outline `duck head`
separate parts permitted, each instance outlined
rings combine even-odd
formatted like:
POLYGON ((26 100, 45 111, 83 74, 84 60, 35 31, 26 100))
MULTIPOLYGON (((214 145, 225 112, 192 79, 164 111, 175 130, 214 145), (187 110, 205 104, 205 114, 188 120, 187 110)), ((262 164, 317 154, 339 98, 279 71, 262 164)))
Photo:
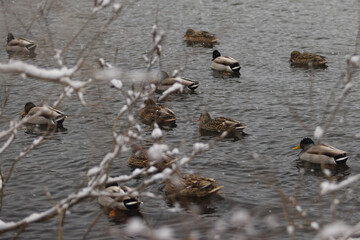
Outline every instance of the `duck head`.
POLYGON ((295 150, 300 149, 300 148, 305 150, 306 149, 312 146, 313 144, 314 146, 314 141, 310 138, 306 137, 308 138, 303 138, 298 146, 294 147, 293 150, 295 150))

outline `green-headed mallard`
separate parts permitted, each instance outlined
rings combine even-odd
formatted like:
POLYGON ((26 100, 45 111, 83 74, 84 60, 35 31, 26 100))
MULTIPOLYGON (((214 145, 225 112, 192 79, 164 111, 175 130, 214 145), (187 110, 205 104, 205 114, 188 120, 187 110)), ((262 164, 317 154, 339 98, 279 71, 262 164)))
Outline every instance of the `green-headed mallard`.
MULTIPOLYGON (((155 79, 151 82, 156 85, 156 90, 162 92, 167 90, 175 83, 179 83, 183 85, 183 92, 187 93, 192 92, 199 86, 199 82, 186 78, 176 77, 169 77, 168 73, 162 70, 159 74, 160 77, 157 79, 155 79)), ((176 93, 178 92, 180 91, 176 91, 176 93)))
POLYGON ((218 50, 214 50, 213 53, 213 58, 211 64, 211 68, 218 71, 233 73, 239 73, 241 67, 239 62, 233 58, 228 56, 221 56, 220 52, 218 50))
POLYGON ((108 186, 104 191, 110 194, 115 194, 122 195, 124 196, 112 196, 102 195, 98 197, 98 203, 103 207, 111 209, 111 208, 115 208, 119 210, 135 211, 139 209, 141 202, 135 197, 127 195, 127 193, 131 191, 131 188, 126 186, 108 186))
POLYGON ((185 175, 181 176, 177 172, 173 174, 171 179, 166 181, 165 188, 165 192, 168 196, 172 197, 187 198, 205 198, 217 193, 224 186, 218 184, 214 179, 195 175, 185 175))
POLYGON ((199 126, 199 128, 200 132, 205 133, 203 134, 210 133, 221 134, 226 131, 229 133, 225 136, 228 137, 239 137, 243 134, 243 130, 246 126, 242 123, 236 120, 226 117, 217 117, 213 119, 211 118, 210 114, 206 111, 204 111, 200 116, 200 118, 196 121, 200 121, 199 126))
MULTIPOLYGON (((139 150, 129 156, 127 161, 130 166, 137 168, 145 168, 150 166, 151 160, 149 160, 148 154, 148 150, 142 149, 140 150, 139 150)), ((166 156, 165 158, 161 159, 156 159, 156 161, 154 164, 155 167, 160 171, 166 168, 171 162, 174 158, 170 156, 166 156)))
POLYGON ((150 99, 148 99, 144 101, 145 106, 141 109, 140 114, 140 118, 143 123, 149 125, 153 125, 151 124, 156 123, 162 126, 176 126, 176 118, 174 112, 168 108, 164 105, 160 104, 156 104, 154 100, 150 99))
POLYGON ((346 152, 329 145, 321 144, 316 144, 316 146, 311 138, 304 138, 297 147, 294 147, 293 150, 299 149, 301 148, 302 150, 299 155, 299 159, 301 160, 319 164, 321 163, 328 164, 335 164, 344 163, 348 160, 348 156, 346 152))
POLYGON ((308 52, 301 53, 298 51, 292 51, 291 54, 290 61, 293 65, 304 66, 314 66, 312 67, 320 66, 326 66, 327 61, 324 56, 323 56, 308 52))
POLYGON ((29 102, 25 104, 24 111, 21 115, 22 115, 22 117, 28 118, 27 123, 31 124, 44 125, 50 127, 54 127, 63 128, 63 123, 65 119, 67 116, 62 112, 58 110, 48 106, 36 106, 33 102, 29 102))
POLYGON ((27 39, 21 38, 15 38, 12 33, 9 33, 7 37, 7 40, 6 51, 14 53, 33 54, 35 53, 36 46, 35 42, 27 39))
POLYGON ((185 34, 184 37, 185 37, 185 41, 190 44, 199 44, 205 47, 212 47, 213 45, 213 44, 217 43, 217 39, 214 34, 210 33, 206 31, 197 31, 197 32, 192 29, 188 29, 185 34))

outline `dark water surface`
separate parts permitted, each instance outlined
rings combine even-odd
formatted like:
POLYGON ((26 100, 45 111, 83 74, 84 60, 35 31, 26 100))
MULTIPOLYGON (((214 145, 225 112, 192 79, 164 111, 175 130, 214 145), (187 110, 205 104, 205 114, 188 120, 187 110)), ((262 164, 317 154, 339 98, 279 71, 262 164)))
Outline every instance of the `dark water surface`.
MULTIPOLYGON (((319 216, 319 183, 326 179, 319 170, 308 170, 301 174, 302 164, 296 160, 298 152, 290 150, 304 137, 313 135, 303 128, 290 113, 287 103, 298 113, 300 119, 313 131, 317 125, 323 126, 342 93, 343 85, 341 81, 346 70, 345 56, 354 53, 357 30, 357 3, 353 1, 246 1, 126 1, 120 15, 92 45, 84 51, 85 63, 82 70, 74 78, 85 81, 98 66, 95 60, 101 57, 122 69, 141 70, 147 68, 142 56, 148 52, 152 45, 151 30, 154 24, 166 33, 161 62, 162 70, 169 71, 184 68, 182 75, 201 82, 196 94, 170 96, 165 103, 177 114, 177 128, 164 133, 168 146, 179 148, 183 154, 191 154, 194 142, 205 142, 213 138, 199 136, 196 122, 202 110, 207 109, 212 116, 226 116, 243 121, 247 126, 247 136, 237 142, 229 139, 217 143, 215 147, 199 155, 185 167, 184 172, 193 172, 216 179, 225 186, 221 191, 222 199, 211 202, 203 215, 193 214, 185 209, 178 213, 170 212, 171 205, 161 199, 143 198, 142 215, 151 228, 157 229, 164 225, 171 227, 176 238, 184 238, 188 234, 199 239, 241 239, 239 234, 255 235, 254 239, 288 239, 280 198, 274 187, 288 196, 295 195, 300 178, 300 186, 297 196, 298 203, 308 214, 308 218, 321 224, 331 222, 330 195, 323 196, 322 220, 319 216), (230 55, 242 63, 241 77, 233 78, 211 72, 210 63, 213 49, 187 46, 182 38, 188 27, 210 31, 221 40, 216 47, 223 55, 230 55), (289 67, 290 52, 296 50, 311 51, 328 57, 328 68, 311 70, 289 67), (229 220, 234 212, 244 208, 253 218, 252 227, 231 228, 218 238, 214 232, 221 232, 221 224, 229 220), (115 64, 114 59, 117 47, 118 53, 115 64), (281 226, 272 228, 277 223, 281 226)), ((89 106, 83 108, 75 94, 64 100, 58 108, 69 115, 64 124, 69 131, 53 135, 17 164, 12 177, 5 189, 0 219, 4 221, 17 221, 32 213, 46 210, 52 206, 44 187, 50 192, 55 200, 60 200, 75 190, 84 177, 88 168, 99 163, 112 146, 111 126, 125 100, 106 84, 95 83, 86 88, 85 98, 89 106)), ((44 68, 58 66, 49 42, 54 42, 54 48, 62 49, 88 19, 91 13, 93 1, 53 1, 50 10, 43 20, 34 19, 41 1, 2 1, 0 27, 4 47, 7 32, 11 31, 16 36, 25 36, 27 27, 31 30, 26 36, 38 42, 37 57, 24 61, 44 68)), ((340 179, 356 174, 360 171, 359 156, 359 85, 355 74, 352 90, 325 136, 325 141, 351 153, 346 169, 335 169, 333 174, 340 179)), ((23 110, 24 104, 29 101, 36 103, 46 102, 51 106, 62 91, 62 86, 10 74, 0 74, 0 101, 5 99, 5 89, 9 89, 10 95, 0 120, 1 129, 6 129, 10 120, 16 118, 23 110)), ((96 199, 88 199, 70 210, 65 220, 64 239, 80 239, 101 210, 96 199)), ((75 63, 84 47, 110 17, 110 10, 98 13, 85 30, 63 55, 65 64, 70 67, 75 63)), ((125 225, 111 222, 104 214, 88 235, 88 239, 133 239, 123 235, 125 225)), ((355 193, 340 197, 337 218, 353 225, 359 221, 359 199, 355 193)), ((2 171, 6 170, 22 149, 32 143, 36 136, 20 130, 14 142, 0 157, 2 171)), ((20 239, 55 239, 57 235, 57 218, 43 223, 32 224, 20 235, 20 239)), ((130 152, 125 152, 112 164, 111 175, 130 174, 131 168, 125 163, 130 152)), ((295 228, 297 239, 309 239, 316 235, 316 230, 295 228)), ((290 212, 298 224, 306 224, 297 215, 293 207, 289 206, 290 212)), ((153 185, 147 190, 163 195, 161 186, 153 185)), ((9 61, 4 49, 0 54, 0 63, 9 61)), ((151 129, 142 125, 149 136, 151 129)), ((135 186, 141 179, 130 182, 135 186)), ((3 236, 9 237, 13 235, 6 232, 3 236)))

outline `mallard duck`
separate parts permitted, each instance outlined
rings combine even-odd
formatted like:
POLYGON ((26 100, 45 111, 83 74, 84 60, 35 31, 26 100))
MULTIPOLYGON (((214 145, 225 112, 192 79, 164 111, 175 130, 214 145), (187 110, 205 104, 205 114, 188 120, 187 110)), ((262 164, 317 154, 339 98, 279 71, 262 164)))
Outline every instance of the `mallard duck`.
POLYGON ((168 89, 175 83, 179 83, 183 85, 184 86, 183 91, 183 92, 187 93, 192 92, 199 86, 199 82, 186 78, 181 78, 179 77, 175 78, 173 77, 169 77, 168 73, 164 71, 161 71, 159 74, 160 77, 156 79, 153 80, 152 83, 156 84, 156 90, 162 92, 162 91, 166 91, 168 89))
POLYGON ((324 56, 323 56, 308 52, 301 53, 298 51, 292 51, 291 54, 290 61, 293 65, 306 66, 326 66, 327 61, 324 56))
POLYGON ((115 208, 119 210, 130 210, 134 211, 135 210, 139 210, 140 205, 141 203, 137 198, 126 195, 126 193, 131 191, 131 188, 126 186, 109 186, 111 187, 107 187, 104 191, 111 194, 124 194, 124 196, 118 197, 103 195, 98 197, 98 203, 102 206, 106 208, 115 208))
POLYGON ((7 37, 7 40, 6 51, 10 52, 19 53, 30 54, 34 54, 36 47, 36 46, 35 42, 27 39, 22 38, 18 38, 16 39, 12 33, 9 33, 7 37))
POLYGON ((51 127, 54 127, 63 128, 63 123, 65 119, 67 116, 62 112, 58 110, 48 106, 36 106, 33 102, 29 102, 25 104, 24 111, 21 115, 24 117, 28 118, 28 119, 27 123, 31 124, 44 125, 51 127))
POLYGON ((215 36, 215 35, 209 32, 205 31, 199 31, 197 32, 192 29, 188 29, 185 34, 184 36, 186 41, 190 44, 200 44, 206 47, 212 47, 215 42, 216 44, 218 40, 215 36))
MULTIPOLYGON (((142 149, 138 151, 134 153, 133 153, 129 156, 127 161, 130 166, 137 168, 145 168, 150 166, 150 162, 148 157, 147 154, 148 154, 147 151, 148 150, 142 149)), ((166 168, 171 162, 174 158, 170 156, 165 157, 167 158, 157 160, 155 164, 154 165, 158 170, 162 170, 166 168)))
POLYGON ((214 194, 218 193, 219 190, 223 188, 223 185, 219 185, 214 179, 195 175, 186 175, 180 176, 180 173, 175 173, 172 175, 172 179, 166 181, 165 188, 165 192, 168 196, 172 197, 195 198, 203 198, 208 197, 214 194))
POLYGON ((140 118, 143 123, 149 125, 153 125, 151 124, 156 123, 162 126, 164 125, 169 126, 176 126, 176 118, 174 112, 168 108, 164 105, 160 104, 156 104, 154 100, 150 99, 148 99, 144 101, 145 106, 144 107, 140 112, 140 118))
POLYGON ((299 159, 301 160, 320 164, 320 163, 329 164, 335 164, 344 163, 348 160, 348 156, 346 152, 329 145, 321 144, 315 144, 311 138, 304 138, 297 147, 294 147, 293 150, 299 149, 301 148, 302 150, 299 155, 299 159))
POLYGON ((211 64, 211 68, 218 71, 234 73, 239 73, 241 67, 238 61, 231 57, 225 56, 221 56, 220 52, 218 50, 214 50, 213 53, 213 58, 211 64))
POLYGON ((221 134, 226 131, 228 132, 227 136, 225 137, 240 137, 242 133, 243 135, 243 130, 246 126, 242 123, 236 120, 230 119, 232 118, 222 117, 217 117, 213 119, 211 118, 210 114, 206 111, 204 111, 200 116, 200 118, 196 121, 200 121, 199 126, 199 128, 200 132, 205 133, 210 133, 221 134))

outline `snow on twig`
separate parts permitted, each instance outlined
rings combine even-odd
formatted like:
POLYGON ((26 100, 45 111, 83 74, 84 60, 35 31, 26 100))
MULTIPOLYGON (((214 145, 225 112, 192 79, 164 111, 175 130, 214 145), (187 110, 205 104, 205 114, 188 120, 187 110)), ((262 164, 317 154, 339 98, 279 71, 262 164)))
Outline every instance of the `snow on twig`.
POLYGON ((324 195, 328 193, 333 193, 331 192, 337 191, 355 182, 360 180, 360 174, 356 174, 358 175, 351 176, 349 177, 345 180, 339 183, 333 182, 325 181, 320 184, 320 189, 321 187, 320 194, 323 195, 324 195))

